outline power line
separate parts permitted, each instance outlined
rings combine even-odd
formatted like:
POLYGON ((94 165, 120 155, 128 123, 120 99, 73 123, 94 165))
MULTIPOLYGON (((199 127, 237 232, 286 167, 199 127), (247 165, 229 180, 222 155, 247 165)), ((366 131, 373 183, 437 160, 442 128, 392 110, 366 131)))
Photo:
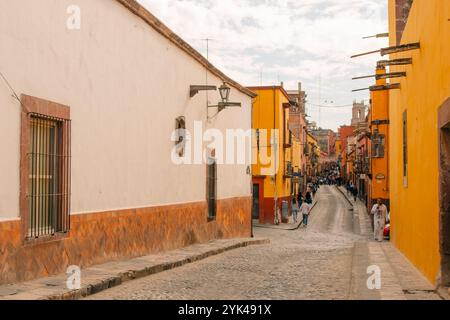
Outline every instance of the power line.
POLYGON ((21 101, 17 94, 9 82, 3 74, 4 73, 0 72, 0 76, 11 91, 14 98, 18 100, 21 104, 21 101))
POLYGON ((320 105, 307 102, 306 104, 314 107, 323 108, 344 108, 353 107, 353 104, 343 105, 336 106, 324 105, 320 105))
POLYGON ((323 108, 342 108, 353 107, 353 104, 349 105, 335 106, 327 106, 315 104, 309 103, 305 103, 307 104, 314 107, 323 108))
POLYGON ((0 77, 2 78, 4 82, 11 91, 12 93, 12 97, 18 101, 21 106, 21 107, 25 108, 25 107, 18 95, 12 86, 1 71, 0 72, 0 77))

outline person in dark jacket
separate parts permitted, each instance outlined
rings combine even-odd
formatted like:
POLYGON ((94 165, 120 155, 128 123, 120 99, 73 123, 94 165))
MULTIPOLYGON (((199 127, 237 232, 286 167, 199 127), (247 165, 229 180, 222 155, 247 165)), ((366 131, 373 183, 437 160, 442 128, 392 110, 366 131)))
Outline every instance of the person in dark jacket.
POLYGON ((305 201, 307 204, 311 204, 313 203, 312 194, 310 190, 309 189, 306 193, 305 197, 305 201))
POLYGON ((353 186, 352 191, 352 192, 354 199, 355 203, 357 201, 358 191, 357 187, 355 186, 353 186))
POLYGON ((301 207, 301 206, 303 202, 304 201, 303 196, 301 192, 299 192, 297 196, 297 202, 299 207, 301 207))

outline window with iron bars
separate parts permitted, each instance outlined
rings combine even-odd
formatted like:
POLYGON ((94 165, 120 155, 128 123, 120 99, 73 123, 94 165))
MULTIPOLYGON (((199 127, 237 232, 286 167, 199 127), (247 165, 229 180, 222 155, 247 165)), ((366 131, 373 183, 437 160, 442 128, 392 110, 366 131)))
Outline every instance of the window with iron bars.
POLYGON ((68 232, 70 227, 70 160, 71 156, 70 141, 70 121, 34 113, 29 113, 30 139, 27 157, 28 165, 28 190, 27 194, 28 208, 28 225, 27 238, 31 239, 45 237, 68 232))
POLYGON ((378 131, 374 131, 372 135, 372 144, 371 157, 374 158, 384 158, 385 156, 385 136, 384 134, 380 134, 378 131))
POLYGON ((208 218, 211 220, 215 219, 217 214, 217 164, 215 159, 209 158, 207 166, 207 194, 208 214, 208 218))

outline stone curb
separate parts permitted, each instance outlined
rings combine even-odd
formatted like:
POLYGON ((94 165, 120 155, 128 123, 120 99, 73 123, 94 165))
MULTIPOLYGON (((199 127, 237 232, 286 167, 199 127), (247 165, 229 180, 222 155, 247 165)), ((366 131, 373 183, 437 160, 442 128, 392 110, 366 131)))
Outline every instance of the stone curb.
MULTIPOLYGON (((274 226, 256 225, 253 226, 256 228, 260 228, 273 229, 285 231, 294 231, 299 229, 302 224, 302 222, 301 220, 299 224, 294 227, 285 228, 281 227, 274 226)), ((315 201, 311 209, 311 214, 312 212, 312 211, 316 206, 318 202, 319 201, 315 201)))
POLYGON ((77 300, 100 292, 120 285, 128 281, 134 280, 173 269, 208 258, 209 257, 221 254, 229 251, 254 245, 270 244, 270 239, 256 239, 239 242, 235 244, 193 255, 186 258, 170 262, 155 265, 135 270, 131 270, 117 274, 108 279, 90 284, 78 290, 72 291, 66 293, 49 296, 42 300, 77 300))
MULTIPOLYGON (((229 244, 225 244, 221 247, 212 249, 208 249, 199 253, 190 253, 190 247, 181 248, 175 251, 181 252, 186 248, 186 253, 180 253, 181 257, 175 257, 166 262, 152 263, 151 259, 147 262, 143 257, 132 259, 124 262, 132 264, 136 259, 136 269, 131 269, 126 267, 120 270, 120 267, 108 272, 103 271, 102 277, 92 280, 79 289, 70 291, 64 289, 57 293, 45 294, 36 296, 34 300, 77 300, 120 285, 128 281, 145 277, 173 269, 217 255, 233 250, 246 247, 253 245, 261 245, 270 243, 270 239, 252 239, 239 241, 239 239, 233 239, 240 242, 229 244)), ((84 270, 87 272, 98 269, 102 269, 102 265, 98 266, 93 266, 84 270)), ((117 261, 110 264, 119 264, 125 261, 117 261)), ((162 253, 164 254, 170 254, 170 251, 162 253)), ((206 244, 198 244, 201 245, 208 245, 206 244)), ((20 299, 20 294, 17 298, 20 299)), ((14 296, 9 297, 14 299, 14 296)))
POLYGON ((351 201, 343 190, 338 186, 336 186, 337 189, 344 197, 351 206, 354 207, 354 203, 352 202, 351 201))
POLYGON ((336 186, 336 189, 340 192, 351 207, 350 211, 353 211, 353 232, 362 236, 366 236, 361 229, 360 222, 360 213, 357 207, 357 204, 352 202, 344 190, 342 190, 340 186, 336 186))

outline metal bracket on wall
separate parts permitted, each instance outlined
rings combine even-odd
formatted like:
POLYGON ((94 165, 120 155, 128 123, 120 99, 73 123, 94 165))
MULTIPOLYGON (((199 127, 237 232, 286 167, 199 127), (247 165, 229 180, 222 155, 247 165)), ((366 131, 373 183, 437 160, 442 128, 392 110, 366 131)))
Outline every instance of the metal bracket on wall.
POLYGON ((371 92, 376 91, 392 90, 396 89, 400 89, 401 87, 402 86, 398 83, 393 84, 381 85, 371 86, 369 89, 371 92))
POLYGON ((410 65, 413 63, 413 59, 411 58, 405 58, 403 59, 385 60, 378 61, 377 64, 378 67, 383 67, 401 65, 410 65))
POLYGON ((242 107, 242 104, 239 102, 219 102, 218 105, 208 105, 208 108, 218 108, 218 112, 220 112, 227 108, 228 107, 242 107))
POLYGON ((389 54, 403 52, 413 50, 420 49, 420 44, 418 41, 417 43, 413 43, 395 46, 380 49, 351 56, 351 58, 354 58, 363 56, 375 53, 380 53, 382 57, 389 54))
POLYGON ((402 86, 398 83, 396 84, 378 85, 372 86, 368 88, 365 88, 352 90, 352 92, 364 91, 365 90, 370 90, 371 92, 376 91, 391 90, 396 89, 400 89, 401 87, 402 86))
POLYGON ((199 91, 215 91, 217 90, 217 86, 203 85, 191 85, 190 88, 190 96, 191 98, 195 96, 195 95, 199 93, 199 91))
POLYGON ((388 125, 390 124, 390 120, 385 119, 383 120, 375 120, 370 123, 373 125, 381 125, 385 124, 388 125))
POLYGON ((381 74, 364 76, 356 77, 352 78, 352 80, 356 80, 369 78, 373 78, 373 77, 377 80, 384 79, 397 78, 402 77, 406 77, 406 72, 395 72, 391 73, 381 74))

